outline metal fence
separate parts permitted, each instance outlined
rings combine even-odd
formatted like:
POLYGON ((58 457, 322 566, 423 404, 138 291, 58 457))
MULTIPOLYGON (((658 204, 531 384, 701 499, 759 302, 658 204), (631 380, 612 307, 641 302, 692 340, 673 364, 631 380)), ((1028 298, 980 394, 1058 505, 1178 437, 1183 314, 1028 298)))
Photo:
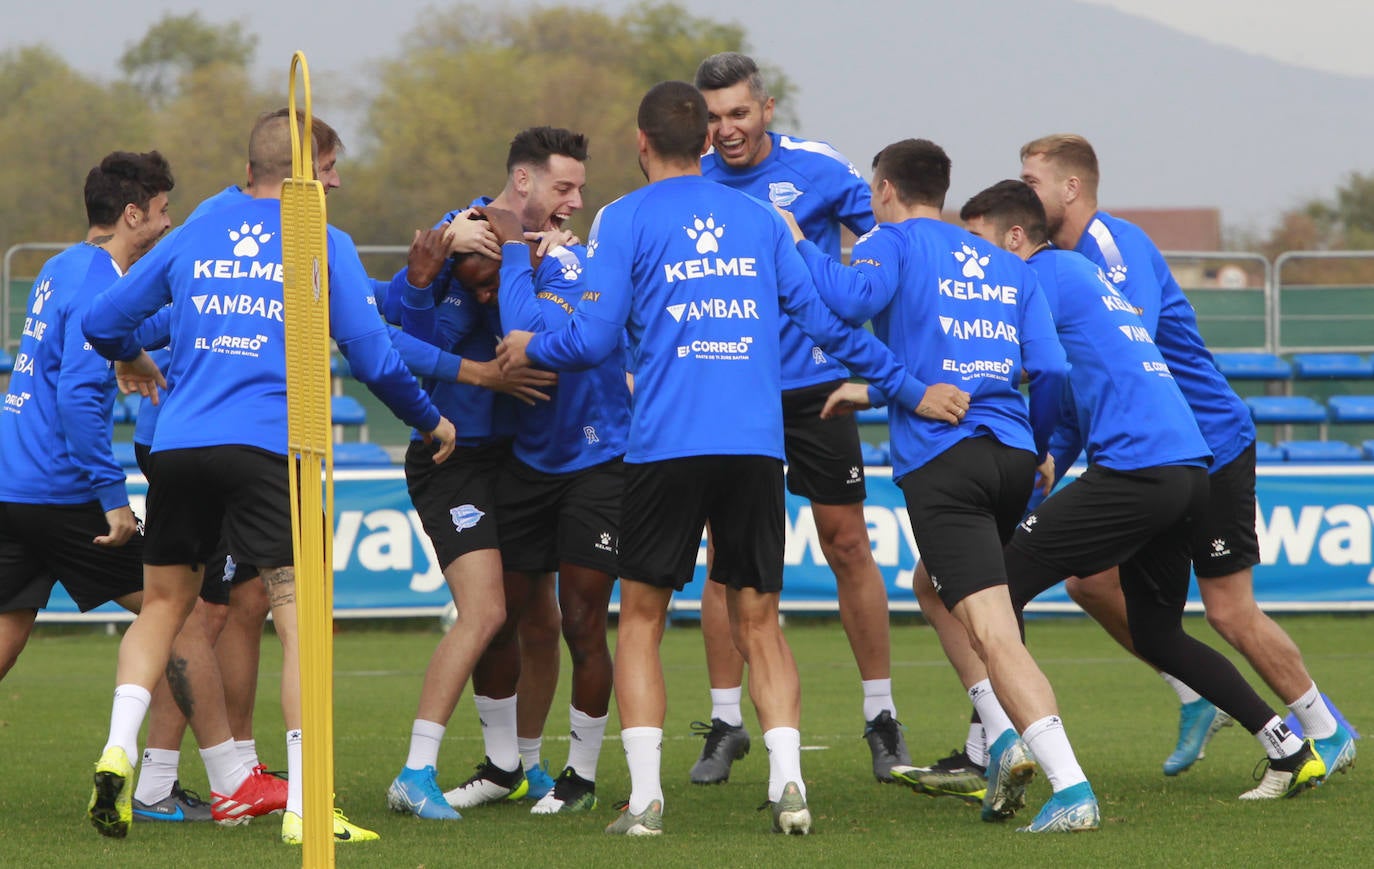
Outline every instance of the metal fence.
MULTIPOLYGON (((1288 354, 1299 352, 1374 352, 1374 251, 1287 252, 1272 262, 1259 254, 1204 251, 1170 251, 1163 254, 1197 313, 1199 328, 1209 347, 1218 350, 1288 354)), ((0 347, 13 350, 21 336, 29 287, 46 257, 72 243, 30 242, 12 246, 5 252, 0 280, 0 347)), ((370 274, 388 277, 405 264, 406 245, 360 245, 358 249, 370 274)))

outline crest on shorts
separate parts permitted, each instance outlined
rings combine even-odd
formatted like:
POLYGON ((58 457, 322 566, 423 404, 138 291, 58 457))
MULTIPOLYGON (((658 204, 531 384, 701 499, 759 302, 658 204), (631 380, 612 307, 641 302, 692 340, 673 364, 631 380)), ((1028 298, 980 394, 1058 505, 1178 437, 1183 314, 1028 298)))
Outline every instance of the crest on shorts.
POLYGON ((484 512, 470 504, 466 504, 450 509, 450 516, 457 531, 459 532, 476 526, 484 516, 484 512))

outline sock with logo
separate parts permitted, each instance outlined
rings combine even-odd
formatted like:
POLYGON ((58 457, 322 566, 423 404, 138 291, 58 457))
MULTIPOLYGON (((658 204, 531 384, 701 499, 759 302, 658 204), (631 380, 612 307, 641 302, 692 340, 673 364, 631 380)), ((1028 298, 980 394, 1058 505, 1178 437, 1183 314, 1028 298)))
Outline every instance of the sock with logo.
POLYGON ((437 767, 437 760, 442 740, 447 727, 439 723, 417 718, 413 723, 409 751, 405 764, 407 768, 418 770, 428 767, 437 767))
POLYGON ((1336 732, 1338 725, 1314 681, 1304 694, 1291 703, 1287 704, 1296 717, 1305 736, 1314 739, 1323 739, 1331 736, 1336 732))
POLYGON ((1057 793, 1066 788, 1087 781, 1069 742, 1061 720, 1056 714, 1038 720, 1026 728, 1023 739, 1036 761, 1044 771, 1051 784, 1053 791, 1057 793))
POLYGON ((586 780, 594 782, 609 715, 594 717, 570 706, 570 744, 567 764, 577 775, 586 780))
POLYGON ((632 814, 642 813, 653 800, 663 800, 661 781, 662 729, 654 727, 631 727, 621 729, 621 739, 625 752, 631 780, 631 792, 627 809, 632 814))
POLYGON ((168 797, 178 777, 179 750, 146 748, 143 753, 134 798, 146 805, 152 805, 168 797))
POLYGON ((474 701, 480 720, 486 756, 496 767, 508 771, 518 769, 521 761, 517 740, 517 694, 506 698, 496 698, 474 695, 474 701))
POLYGON ((730 688, 711 688, 710 692, 712 704, 711 718, 720 720, 728 725, 737 727, 743 724, 741 707, 742 691, 742 686, 737 686, 730 688))

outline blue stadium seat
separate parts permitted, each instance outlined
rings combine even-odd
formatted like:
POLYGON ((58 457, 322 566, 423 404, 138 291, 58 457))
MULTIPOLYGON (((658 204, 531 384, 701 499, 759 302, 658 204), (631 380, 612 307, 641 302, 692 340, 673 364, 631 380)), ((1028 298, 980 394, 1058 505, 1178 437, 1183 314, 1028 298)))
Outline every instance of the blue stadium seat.
POLYGON ((1261 424, 1318 424, 1327 422, 1327 414, 1325 408, 1310 396, 1261 396, 1244 399, 1255 422, 1261 424))
POLYGON ((346 395, 332 396, 331 403, 331 412, 334 425, 336 443, 342 440, 344 426, 358 426, 359 441, 368 441, 368 432, 365 408, 357 399, 346 395))
POLYGON ((1256 446, 1256 463, 1269 463, 1282 462, 1284 459, 1283 451, 1278 447, 1265 441, 1257 441, 1256 446))
POLYGON ((1367 379, 1374 378, 1374 363, 1370 359, 1357 354, 1341 353, 1322 353, 1320 354, 1298 354, 1293 357, 1293 371, 1295 379, 1367 379))
POLYGON ((1342 441, 1286 441, 1279 444, 1288 462, 1357 462, 1363 460, 1363 451, 1358 447, 1342 441))
POLYGON ((1219 352, 1213 355, 1219 371, 1229 380, 1290 380, 1293 374, 1293 365, 1274 354, 1258 353, 1219 352))
POLYGON ((1329 397, 1327 404, 1332 422, 1336 423, 1359 424, 1374 424, 1374 395, 1340 395, 1329 397))
POLYGON ((378 444, 367 442, 336 443, 333 448, 333 459, 335 468, 388 467, 392 465, 391 457, 385 449, 378 444))
POLYGON ((137 470, 138 466, 135 453, 134 445, 129 442, 115 442, 113 445, 113 454, 115 459, 123 468, 137 470))
POLYGON ((860 425, 886 425, 888 421, 888 408, 885 406, 878 408, 872 408, 860 410, 855 413, 856 422, 860 425))
POLYGON ((890 441, 888 440, 884 440, 879 443, 879 447, 884 457, 883 465, 891 466, 892 462, 892 455, 890 441))
POLYGON ((861 450, 863 461, 866 466, 883 466, 889 464, 889 457, 887 451, 880 446, 864 441, 861 445, 861 450))
POLYGON ((1363 442, 1362 447, 1365 459, 1374 460, 1374 440, 1367 440, 1363 442))

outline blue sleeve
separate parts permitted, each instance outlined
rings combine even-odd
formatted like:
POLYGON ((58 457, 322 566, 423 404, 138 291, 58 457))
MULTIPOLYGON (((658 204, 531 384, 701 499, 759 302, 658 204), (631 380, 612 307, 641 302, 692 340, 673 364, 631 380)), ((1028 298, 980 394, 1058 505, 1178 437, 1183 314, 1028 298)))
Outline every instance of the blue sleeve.
POLYGON ((548 331, 536 295, 534 271, 529 259, 528 244, 509 242, 503 246, 503 254, 500 272, 500 320, 503 334, 518 329, 537 333, 548 331))
POLYGON ((823 349, 843 362, 903 409, 914 410, 925 393, 926 385, 915 379, 884 344, 865 329, 841 321, 822 300, 816 290, 807 267, 791 238, 790 232, 779 216, 776 220, 775 246, 779 283, 779 301, 784 311, 823 349))
POLYGON ((81 330, 80 305, 68 312, 64 323, 61 361, 57 382, 57 391, 61 398, 57 403, 57 413, 66 437, 66 445, 73 462, 87 478, 102 510, 106 512, 128 504, 124 470, 114 458, 111 440, 111 419, 105 404, 105 384, 109 376, 109 363, 86 342, 81 330))
POLYGON ((410 371, 417 377, 438 379, 447 382, 456 382, 462 362, 462 358, 408 334, 394 326, 388 326, 388 332, 393 345, 410 371))
POLYGON ((584 282, 586 289, 573 315, 560 330, 536 334, 526 349, 530 359, 551 370, 578 370, 592 367, 605 359, 619 346, 630 312, 633 288, 632 260, 634 245, 628 229, 630 221, 615 219, 619 212, 613 213, 610 223, 602 222, 607 213, 604 207, 595 219, 589 239, 584 282))
POLYGON ((171 301, 171 291, 166 275, 167 266, 176 245, 169 239, 157 245, 137 262, 124 277, 120 278, 94 298, 81 317, 81 328, 85 338, 102 357, 121 361, 132 360, 142 352, 142 346, 135 334, 142 323, 171 301))
POLYGON ((419 385, 393 346, 386 328, 378 319, 371 285, 352 243, 340 234, 330 233, 330 319, 331 333, 348 362, 353 375, 406 424, 421 431, 432 431, 438 424, 440 413, 419 385))
POLYGON ((142 324, 135 333, 135 339, 145 349, 150 351, 165 348, 170 344, 171 320, 171 306, 165 306, 142 324))
POLYGON ((1083 436, 1080 430, 1077 410, 1071 388, 1066 387, 1063 392, 1060 421, 1050 440, 1049 451, 1055 462, 1055 482, 1061 480, 1068 470, 1078 458, 1083 448, 1083 436))
POLYGON ((844 172, 839 184, 839 190, 836 199, 836 218, 860 239, 877 225, 872 212, 870 186, 851 164, 844 172))
POLYGON ((1063 393, 1067 385, 1068 364, 1063 346, 1059 341, 1047 301, 1033 272, 1027 267, 1027 282, 1023 285, 1031 288, 1022 301, 1021 351, 1024 370, 1030 375, 1030 403, 1029 412, 1038 458, 1042 458, 1048 454, 1050 440, 1060 420, 1063 393))
POLYGON ((865 323, 889 304, 897 288, 896 250, 891 250, 893 233, 880 232, 860 241, 854 248, 851 265, 847 267, 823 253, 814 243, 804 240, 796 245, 811 273, 821 298, 830 309, 847 322, 856 326, 865 323))
MULTIPOLYGON (((1151 337, 1155 338, 1167 283, 1174 281, 1157 248, 1142 236, 1138 238, 1133 235, 1129 240, 1131 250, 1122 256, 1129 270, 1121 291, 1137 309, 1141 320, 1151 337), (1144 268, 1147 262, 1150 269, 1144 268)), ((1120 244, 1127 239, 1119 239, 1120 244)))

